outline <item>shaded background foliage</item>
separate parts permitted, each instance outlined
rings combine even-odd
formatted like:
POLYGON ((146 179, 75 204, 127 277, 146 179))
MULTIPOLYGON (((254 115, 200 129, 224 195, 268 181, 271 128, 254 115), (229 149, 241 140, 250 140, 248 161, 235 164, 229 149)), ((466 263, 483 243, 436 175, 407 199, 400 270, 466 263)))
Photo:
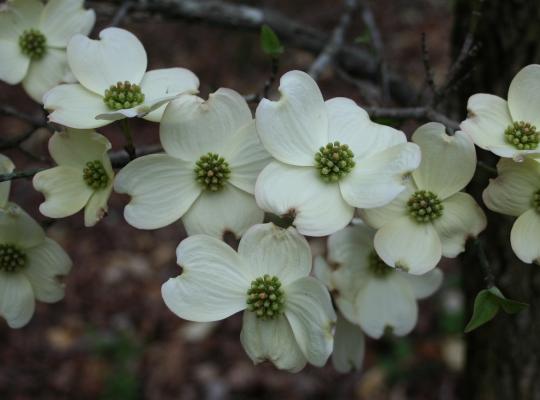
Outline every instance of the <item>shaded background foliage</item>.
MULTIPOLYGON (((139 231, 124 222, 121 211, 128 198, 114 194, 108 216, 93 229, 83 228, 81 214, 52 223, 38 215, 37 206, 41 199, 26 180, 15 181, 11 198, 48 226, 48 234, 61 243, 74 260, 74 269, 67 279, 66 299, 54 305, 38 304, 35 316, 27 326, 17 332, 0 323, 0 399, 275 399, 388 399, 537 398, 538 372, 538 330, 531 329, 532 320, 540 321, 534 302, 529 313, 517 318, 504 316, 469 336, 469 364, 464 364, 465 338, 462 332, 475 294, 484 286, 484 274, 474 254, 458 262, 444 262, 445 282, 437 295, 421 303, 419 321, 413 333, 405 338, 387 337, 380 341, 368 340, 363 371, 344 375, 337 374, 330 366, 320 369, 309 367, 295 375, 278 371, 269 365, 253 366, 239 343, 241 319, 237 316, 214 326, 203 327, 179 320, 164 306, 159 289, 165 280, 179 273, 174 250, 185 234, 179 224, 155 231, 139 231), (528 377, 526 391, 519 391, 523 376, 528 377), (532 366, 523 374, 522 363, 532 366), (507 348, 516 345, 517 356, 507 348), (468 305, 464 304, 463 285, 468 305)), ((457 59, 479 5, 484 3, 475 31, 482 46, 463 68, 465 81, 458 80, 438 101, 442 110, 458 120, 464 116, 467 96, 478 91, 493 91, 503 95, 512 75, 522 66, 538 59, 538 1, 418 0, 380 0, 370 3, 384 42, 384 59, 389 68, 405 78, 414 89, 426 93, 426 55, 436 84, 444 81, 453 59, 457 59), (426 38, 422 52, 422 32, 426 38)), ((201 79, 201 97, 224 85, 245 94, 259 92, 270 72, 270 60, 260 50, 258 32, 231 29, 202 21, 173 20, 160 15, 149 15, 142 18, 125 17, 120 25, 138 35, 149 55, 149 69, 182 66, 193 70, 201 79)), ((519 265, 508 251, 509 220, 490 214, 489 253, 496 275, 508 271, 501 283, 510 297, 530 301, 539 291, 532 286, 539 284, 535 267, 519 265)), ((241 3, 277 11, 320 30, 331 32, 342 14, 342 3, 336 0, 260 0, 241 3)), ((362 105, 399 105, 391 100, 372 96, 377 83, 352 83, 336 69, 326 69, 318 81, 326 98, 346 95, 362 105)), ((7 152, 21 169, 38 165, 27 153, 45 155, 47 131, 35 133, 20 149, 7 152)), ((293 48, 286 43, 279 74, 291 69, 308 69, 317 54, 293 48)), ((36 108, 20 88, 0 84, 0 104, 9 104, 34 115, 36 108)), ((364 24, 357 12, 347 34, 347 42, 375 54, 364 24)), ((139 146, 158 142, 158 125, 134 120, 135 143, 139 146)), ((20 120, 0 116, 0 138, 14 137, 26 129, 20 120)), ((88 2, 99 11, 95 33, 109 24, 112 16, 103 2, 88 2)), ((396 125, 410 135, 419 122, 385 118, 378 121, 396 125)), ((123 144, 121 133, 114 125, 101 129, 119 149, 123 144)), ((479 173, 470 190, 477 194, 487 183, 488 175, 479 173)), ((312 240, 314 253, 324 252, 324 241, 312 240)))

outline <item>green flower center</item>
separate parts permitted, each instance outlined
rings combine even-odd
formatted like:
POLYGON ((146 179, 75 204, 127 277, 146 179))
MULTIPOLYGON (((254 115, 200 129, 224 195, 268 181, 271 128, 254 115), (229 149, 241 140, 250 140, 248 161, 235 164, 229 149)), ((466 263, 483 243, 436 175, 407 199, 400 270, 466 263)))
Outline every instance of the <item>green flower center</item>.
POLYGON ((123 82, 119 82, 115 85, 113 85, 105 91, 104 101, 108 108, 112 110, 119 110, 132 108, 144 102, 145 96, 142 92, 140 86, 131 83, 127 81, 123 82))
POLYGON ((247 309, 255 313, 258 318, 264 319, 272 319, 278 317, 283 313, 285 298, 284 292, 281 288, 281 283, 276 276, 265 275, 252 281, 251 285, 247 292, 247 309))
POLYGON ((540 190, 537 190, 533 195, 532 201, 532 205, 535 210, 540 214, 540 190))
POLYGON ((409 214, 417 223, 427 223, 436 220, 442 216, 444 207, 438 196, 431 192, 425 190, 421 190, 414 193, 408 200, 407 205, 409 214))
POLYGON ((24 54, 33 60, 38 60, 42 58, 46 52, 46 38, 39 30, 33 29, 28 29, 23 32, 19 38, 19 45, 22 52, 24 54))
POLYGON ((83 178, 86 184, 91 188, 95 190, 98 190, 106 188, 109 182, 109 177, 101 161, 95 160, 96 161, 87 162, 85 167, 83 171, 83 178))
POLYGON ((389 266, 379 257, 375 251, 372 251, 368 257, 368 267, 370 272, 376 277, 381 278, 385 277, 389 274, 395 272, 395 269, 389 266))
POLYGON ((25 253, 16 246, 12 244, 0 244, 0 271, 9 272, 17 272, 24 268, 26 264, 27 259, 25 253))
POLYGON ((201 156, 197 162, 194 170, 195 174, 196 180, 205 190, 209 190, 213 192, 216 192, 222 189, 229 178, 231 172, 229 166, 229 165, 225 159, 214 153, 208 153, 208 154, 201 156))
POLYGON ((539 142, 540 136, 540 132, 537 131, 535 126, 529 123, 522 121, 518 121, 520 122, 515 122, 511 125, 507 127, 504 133, 506 142, 512 145, 519 150, 532 150, 537 148, 539 142))
POLYGON ((349 173, 355 167, 354 155, 348 145, 336 141, 320 148, 318 153, 316 153, 315 158, 316 167, 319 171, 321 178, 326 182, 337 182, 349 173))

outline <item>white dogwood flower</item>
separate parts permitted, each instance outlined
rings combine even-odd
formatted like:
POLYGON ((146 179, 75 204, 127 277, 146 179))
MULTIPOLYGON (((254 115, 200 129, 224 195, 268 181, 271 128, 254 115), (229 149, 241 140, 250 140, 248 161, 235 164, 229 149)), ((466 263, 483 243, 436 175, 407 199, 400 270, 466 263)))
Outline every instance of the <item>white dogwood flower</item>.
POLYGON ((114 174, 107 152, 111 149, 111 143, 103 136, 94 131, 76 130, 68 130, 64 132, 57 132, 49 139, 49 153, 58 166, 40 172, 34 176, 33 183, 35 189, 43 193, 45 200, 39 207, 41 214, 53 218, 61 218, 73 215, 85 207, 85 226, 93 226, 107 213, 107 203, 112 191, 114 174))
POLYGON ((160 139, 166 154, 147 155, 134 160, 119 172, 115 182, 115 191, 132 196, 130 203, 125 208, 124 215, 128 223, 139 229, 156 229, 170 224, 181 218, 189 235, 203 233, 218 237, 229 231, 239 237, 251 226, 263 221, 264 213, 258 208, 253 195, 256 177, 269 160, 269 156, 259 141, 250 109, 241 95, 231 89, 219 89, 205 101, 197 96, 185 95, 169 103, 164 113, 160 126, 160 139))
POLYGON ((470 195, 459 191, 466 186, 473 177, 476 166, 476 157, 474 144, 466 134, 458 131, 452 136, 448 136, 443 125, 438 123, 429 123, 417 128, 412 140, 420 146, 422 153, 422 161, 419 168, 412 173, 412 178, 407 187, 396 199, 385 207, 361 210, 361 216, 367 223, 378 230, 374 240, 375 249, 383 261, 390 266, 400 268, 414 274, 422 274, 434 268, 442 256, 453 258, 463 251, 466 240, 479 234, 486 227, 486 217, 481 209, 470 195))
MULTIPOLYGON (((8 202, 11 185, 11 181, 6 181, 4 182, 0 182, 0 208, 4 208, 8 202)), ((1 154, 0 155, 0 174, 5 174, 13 172, 15 167, 11 160, 7 157, 1 154)))
POLYGON ((540 247, 538 243, 540 239, 540 164, 532 159, 526 159, 522 162, 515 162, 509 159, 500 159, 497 165, 498 175, 496 179, 491 179, 489 184, 483 193, 483 201, 490 210, 507 215, 518 217, 512 228, 510 237, 512 249, 521 261, 528 263, 539 262, 540 258, 540 247))
POLYGON ((50 110, 49 120, 72 128, 85 129, 96 128, 124 118, 141 117, 150 121, 159 122, 167 102, 182 93, 198 93, 199 79, 189 70, 182 68, 159 69, 146 72, 147 64, 147 53, 140 41, 128 31, 117 28, 107 28, 100 32, 98 41, 82 35, 76 35, 70 40, 67 50, 67 58, 74 76, 81 83, 60 85, 46 93, 43 100, 45 109, 50 110))
POLYGON ((468 111, 468 118, 460 124, 460 128, 472 138, 476 145, 501 157, 512 158, 520 161, 526 154, 540 154, 540 150, 538 146, 540 139, 540 94, 538 90, 538 82, 540 82, 540 65, 529 65, 520 70, 513 79, 509 88, 507 101, 497 96, 489 94, 475 94, 469 98, 467 107, 468 111))
POLYGON ((33 315, 36 299, 43 302, 52 303, 59 301, 64 297, 64 285, 57 278, 68 273, 72 265, 70 258, 56 242, 46 237, 44 232, 40 225, 18 206, 13 203, 7 203, 5 207, 0 208, 0 315, 5 318, 10 328, 19 328, 27 324, 33 315))
POLYGON ((162 296, 168 308, 181 318, 193 321, 204 322, 221 320, 244 310, 241 341, 245 350, 255 364, 268 360, 278 368, 296 372, 302 369, 307 362, 317 366, 324 366, 331 352, 333 339, 332 332, 336 317, 329 294, 323 284, 309 275, 312 264, 310 247, 306 240, 292 228, 286 230, 269 223, 252 226, 242 238, 237 252, 223 242, 206 235, 196 235, 181 242, 177 250, 178 263, 182 268, 182 274, 167 281, 162 287, 162 296))
POLYGON ((276 214, 294 216, 294 224, 300 233, 312 236, 324 236, 345 227, 352 218, 355 207, 379 207, 391 201, 404 189, 403 176, 416 168, 420 161, 420 153, 416 144, 408 143, 403 132, 371 122, 366 112, 349 99, 335 98, 325 102, 315 81, 306 73, 299 71, 291 71, 282 76, 279 89, 281 96, 279 101, 261 100, 256 112, 257 129, 263 145, 276 160, 270 163, 262 172, 257 181, 255 193, 258 205, 266 211, 276 214))
POLYGON ((330 236, 328 240, 328 263, 321 257, 317 257, 315 261, 316 276, 325 283, 334 295, 334 299, 339 310, 349 321, 360 326, 365 333, 373 338, 380 338, 388 328, 396 335, 401 336, 409 334, 416 324, 418 313, 417 299, 423 299, 436 291, 442 282, 442 273, 438 268, 420 276, 415 276, 388 266, 379 257, 375 251, 373 245, 375 230, 363 224, 358 224, 344 229, 330 236))
POLYGON ((61 82, 69 79, 70 73, 66 55, 66 49, 68 42, 74 34, 87 35, 91 30, 95 22, 95 14, 93 10, 84 10, 83 5, 83 0, 49 0, 45 5, 39 0, 8 0, 4 6, 0 5, 0 79, 10 84, 17 84, 22 82, 23 87, 30 97, 41 104, 44 93, 61 82))

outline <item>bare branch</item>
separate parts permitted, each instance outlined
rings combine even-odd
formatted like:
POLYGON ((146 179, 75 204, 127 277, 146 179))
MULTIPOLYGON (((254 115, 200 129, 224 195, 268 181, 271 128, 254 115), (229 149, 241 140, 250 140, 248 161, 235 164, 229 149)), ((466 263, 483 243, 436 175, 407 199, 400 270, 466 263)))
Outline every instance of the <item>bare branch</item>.
POLYGON ((376 118, 386 117, 384 118, 406 119, 429 120, 441 123, 452 132, 459 129, 459 123, 456 121, 451 119, 429 107, 398 108, 391 108, 369 107, 365 109, 371 117, 376 118))
POLYGON ((35 127, 47 127, 47 123, 46 119, 38 117, 33 116, 19 111, 12 107, 7 105, 0 105, 0 115, 4 115, 18 119, 28 123, 35 127))
POLYGON ((389 95, 389 84, 388 69, 384 59, 384 46, 381 34, 379 30, 372 10, 367 0, 362 3, 362 18, 370 34, 371 42, 375 52, 379 66, 381 87, 382 87, 383 99, 387 99, 389 95))
POLYGON ((426 33, 422 32, 421 38, 421 42, 422 58, 426 75, 426 81, 427 85, 430 89, 434 96, 437 92, 437 88, 435 84, 434 77, 429 55, 429 52, 427 48, 426 33))
MULTIPOLYGON (((131 10, 135 19, 137 13, 146 12, 159 13, 163 18, 172 19, 182 19, 198 22, 202 20, 217 26, 249 30, 258 32, 263 24, 269 25, 278 35, 285 42, 292 47, 296 47, 319 54, 329 42, 329 35, 291 19, 275 11, 265 10, 256 7, 225 2, 217 0, 136 0, 131 10)), ((366 79, 376 80, 379 73, 379 64, 369 52, 355 46, 343 45, 336 54, 336 61, 340 66, 356 76, 366 79)), ((411 104, 416 98, 416 91, 403 79, 392 73, 388 73, 390 93, 392 99, 401 104, 411 104)), ((113 15, 117 9, 104 1, 94 2, 90 4, 95 8, 101 10, 101 15, 113 15)))
POLYGON ((116 12, 111 21, 109 26, 113 27, 118 26, 119 26, 124 18, 125 18, 129 11, 133 6, 134 5, 133 0, 124 0, 123 2, 116 12))
POLYGON ((352 15, 358 6, 357 0, 345 0, 344 10, 341 16, 338 24, 335 28, 328 43, 312 64, 308 71, 309 75, 314 79, 317 80, 321 73, 327 68, 329 64, 333 63, 335 57, 343 45, 346 32, 352 20, 352 15))

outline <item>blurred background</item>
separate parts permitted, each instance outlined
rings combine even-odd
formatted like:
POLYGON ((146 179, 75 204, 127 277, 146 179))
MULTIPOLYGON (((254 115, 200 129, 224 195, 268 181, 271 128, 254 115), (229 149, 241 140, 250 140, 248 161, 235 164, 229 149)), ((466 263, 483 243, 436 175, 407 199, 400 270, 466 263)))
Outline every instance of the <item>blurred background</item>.
MULTIPOLYGON (((12 330, 0 321, 0 399, 19 400, 34 399, 216 400, 295 399, 463 399, 465 348, 463 329, 469 314, 465 309, 460 269, 456 262, 444 262, 445 281, 436 295, 420 303, 419 321, 413 333, 405 338, 387 337, 379 341, 367 340, 363 371, 342 375, 335 372, 330 365, 320 369, 309 366, 297 375, 281 372, 267 364, 254 367, 240 345, 241 317, 237 315, 217 324, 201 325, 180 320, 165 307, 160 294, 161 283, 181 272, 175 261, 175 248, 186 235, 179 224, 155 231, 136 230, 123 221, 122 212, 128 198, 116 194, 111 198, 109 215, 94 228, 84 228, 81 214, 53 222, 40 217, 37 207, 42 196, 33 190, 29 180, 20 179, 14 182, 11 198, 47 226, 48 234, 65 248, 74 261, 74 268, 65 281, 67 286, 65 300, 53 305, 38 303, 35 315, 29 324, 20 330, 12 330)), ((260 49, 258 32, 232 29, 205 22, 170 18, 163 14, 133 16, 128 13, 119 26, 136 34, 146 47, 150 69, 180 66, 194 71, 200 77, 202 98, 220 87, 230 87, 245 95, 260 91, 270 73, 270 60, 260 49)), ((456 3, 448 0, 378 0, 370 3, 384 43, 384 59, 389 69, 404 77, 417 92, 425 85, 426 75, 422 38, 423 32, 435 81, 442 81, 448 72, 456 47, 456 3)), ((336 0, 254 0, 232 2, 276 11, 321 31, 331 33, 343 11, 343 2, 336 0)), ((360 88, 331 67, 321 75, 319 82, 325 98, 340 96, 350 97, 362 105, 375 105, 368 87, 360 88)), ((6 152, 20 169, 43 165, 33 157, 47 157, 46 144, 49 134, 46 130, 35 135, 20 149, 6 152)), ((8 104, 30 114, 40 115, 39 107, 28 98, 20 86, 12 87, 0 82, 0 104, 8 104)), ((308 69, 317 53, 290 47, 285 40, 285 52, 281 59, 278 76, 291 69, 308 69)), ((362 18, 356 13, 347 34, 347 42, 371 54, 375 53, 362 18)), ((137 146, 158 143, 158 124, 135 120, 132 125, 137 146)), ((88 1, 86 6, 96 8, 98 17, 92 36, 109 25, 117 3, 88 1)), ((0 137, 13 137, 26 129, 24 122, 0 115, 0 137)), ((110 138, 116 149, 122 149, 123 142, 119 127, 114 124, 99 130, 110 138)), ((419 122, 384 120, 379 121, 397 125, 410 136, 419 122)), ((313 239, 314 254, 324 252, 324 241, 313 239)), ((464 116, 466 103, 461 103, 453 114, 464 116)))

